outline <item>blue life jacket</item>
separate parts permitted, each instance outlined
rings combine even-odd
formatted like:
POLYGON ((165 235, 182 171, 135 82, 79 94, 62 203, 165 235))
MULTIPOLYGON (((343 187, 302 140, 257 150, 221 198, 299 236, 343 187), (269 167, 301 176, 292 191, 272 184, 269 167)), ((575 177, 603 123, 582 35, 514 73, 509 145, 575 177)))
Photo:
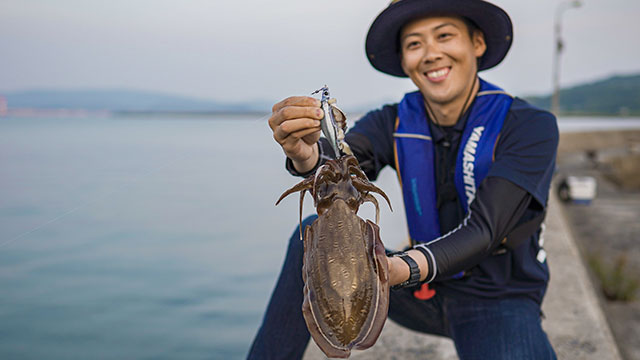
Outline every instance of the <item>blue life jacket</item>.
MULTIPOLYGON (((407 221, 412 244, 429 242, 441 236, 438 210, 436 206, 436 183, 434 149, 422 94, 418 91, 406 94, 398 106, 398 118, 394 135, 395 145, 396 167, 402 188, 407 221)), ((456 161, 454 179, 457 192, 466 213, 475 196, 477 188, 489 171, 494 159, 494 151, 506 116, 514 99, 498 87, 480 79, 480 89, 472 106, 461 138, 456 161)))

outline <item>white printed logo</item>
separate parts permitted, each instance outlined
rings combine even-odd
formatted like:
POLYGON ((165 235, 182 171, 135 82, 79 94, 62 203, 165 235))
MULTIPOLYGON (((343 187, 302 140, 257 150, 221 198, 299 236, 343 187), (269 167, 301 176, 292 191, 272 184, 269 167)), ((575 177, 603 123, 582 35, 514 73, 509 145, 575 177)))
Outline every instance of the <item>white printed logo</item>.
POLYGON ((469 206, 474 199, 476 191, 474 172, 474 166, 476 150, 484 128, 482 125, 473 129, 472 133, 464 148, 463 157, 463 174, 465 193, 467 197, 467 202, 469 206))

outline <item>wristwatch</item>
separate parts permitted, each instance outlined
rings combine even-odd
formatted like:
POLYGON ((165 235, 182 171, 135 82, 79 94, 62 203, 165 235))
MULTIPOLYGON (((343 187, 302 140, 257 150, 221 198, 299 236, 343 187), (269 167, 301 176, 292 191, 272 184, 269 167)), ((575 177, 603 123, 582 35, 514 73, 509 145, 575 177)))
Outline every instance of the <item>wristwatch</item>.
POLYGON ((420 270, 418 264, 406 253, 393 254, 394 257, 399 257, 409 265, 410 271, 410 275, 409 279, 399 284, 395 285, 390 288, 394 289, 394 290, 407 287, 413 287, 419 285, 420 281, 420 270))

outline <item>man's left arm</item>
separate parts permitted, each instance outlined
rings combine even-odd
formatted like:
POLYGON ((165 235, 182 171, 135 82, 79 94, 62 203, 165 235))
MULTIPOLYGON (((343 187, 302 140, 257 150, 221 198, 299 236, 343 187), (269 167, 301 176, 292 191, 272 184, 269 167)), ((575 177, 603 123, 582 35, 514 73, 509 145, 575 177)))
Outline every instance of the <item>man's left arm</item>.
MULTIPOLYGON (((447 234, 428 243, 417 245, 407 253, 418 263, 421 270, 421 281, 432 281, 437 278, 450 276, 470 268, 492 253, 500 244, 502 240, 516 225, 525 212, 532 204, 533 198, 528 192, 509 181, 499 177, 491 177, 484 180, 477 192, 475 200, 471 204, 469 213, 460 226, 447 234), (423 249, 421 253, 419 247, 423 249)), ((390 276, 392 286, 409 278, 409 271, 403 260, 391 258, 390 263, 391 272, 390 276)))
MULTIPOLYGON (((476 197, 469 207, 469 211, 463 222, 451 232, 424 244, 415 245, 423 251, 413 250, 408 251, 409 255, 418 262, 421 272, 421 280, 430 282, 436 279, 450 276, 474 266, 492 253, 500 244, 506 235, 512 230, 528 209, 539 212, 545 209, 552 174, 555 167, 555 159, 559 135, 555 118, 551 114, 537 110, 520 111, 521 118, 507 119, 513 123, 504 132, 496 150, 496 159, 489 173, 480 185, 476 193, 476 197)), ((409 269, 401 259, 389 259, 391 284, 402 282, 409 277, 409 269)))

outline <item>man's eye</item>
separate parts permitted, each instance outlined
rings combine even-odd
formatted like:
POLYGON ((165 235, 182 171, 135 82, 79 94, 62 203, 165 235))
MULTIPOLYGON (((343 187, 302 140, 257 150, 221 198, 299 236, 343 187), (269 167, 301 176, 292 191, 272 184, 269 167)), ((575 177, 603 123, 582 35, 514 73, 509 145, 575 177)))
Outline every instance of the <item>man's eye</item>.
POLYGON ((446 39, 454 35, 450 33, 443 33, 437 36, 439 37, 437 38, 442 39, 446 39))
POLYGON ((411 41, 407 43, 406 46, 407 49, 412 49, 417 47, 421 44, 417 41, 411 41))

